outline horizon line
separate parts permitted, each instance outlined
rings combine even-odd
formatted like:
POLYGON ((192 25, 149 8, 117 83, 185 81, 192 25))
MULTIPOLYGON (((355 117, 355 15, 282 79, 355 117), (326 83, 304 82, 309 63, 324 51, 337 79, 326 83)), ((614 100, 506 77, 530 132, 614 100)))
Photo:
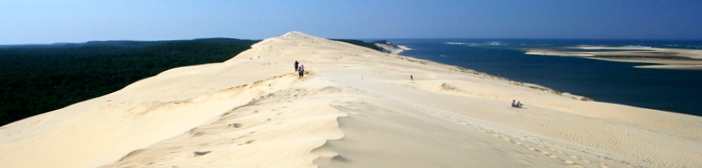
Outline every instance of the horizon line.
MULTIPOLYGON (((321 38, 334 39, 339 39, 364 40, 431 40, 454 39, 459 39, 464 40, 468 39, 473 40, 608 40, 631 41, 702 41, 702 39, 650 39, 622 38, 520 38, 498 37, 493 38, 483 37, 453 37, 449 38, 445 37, 426 37, 419 38, 415 37, 411 38, 347 38, 323 37, 321 38)), ((0 46, 20 46, 43 45, 56 45, 79 44, 83 44, 91 42, 114 42, 118 41, 131 42, 152 42, 175 41, 185 41, 192 40, 211 39, 224 38, 229 39, 246 40, 259 41, 267 38, 259 39, 249 39, 230 37, 201 37, 203 38, 181 39, 174 39, 152 40, 132 40, 128 39, 116 40, 93 40, 78 42, 61 42, 39 43, 14 43, 0 44, 0 46)))

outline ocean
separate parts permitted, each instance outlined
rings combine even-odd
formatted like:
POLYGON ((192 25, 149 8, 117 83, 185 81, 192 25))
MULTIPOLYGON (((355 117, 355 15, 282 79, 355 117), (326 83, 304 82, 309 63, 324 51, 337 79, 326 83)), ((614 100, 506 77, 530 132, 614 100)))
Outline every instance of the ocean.
POLYGON ((702 116, 702 71, 696 70, 674 70, 633 68, 638 65, 649 65, 642 63, 628 63, 604 61, 572 57, 526 55, 523 48, 547 48, 584 45, 625 46, 637 46, 696 49, 702 49, 702 41, 644 40, 529 40, 507 39, 393 39, 388 41, 412 48, 412 50, 402 52, 403 55, 430 60, 446 64, 455 65, 522 82, 538 84, 562 92, 566 92, 587 97, 599 102, 607 102, 694 115, 702 116))

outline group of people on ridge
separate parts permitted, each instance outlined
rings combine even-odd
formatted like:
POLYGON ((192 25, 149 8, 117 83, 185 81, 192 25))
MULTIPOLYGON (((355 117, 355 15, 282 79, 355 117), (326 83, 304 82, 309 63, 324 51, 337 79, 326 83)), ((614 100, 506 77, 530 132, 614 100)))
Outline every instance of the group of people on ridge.
POLYGON ((296 60, 294 64, 295 68, 295 71, 298 72, 299 76, 299 78, 302 78, 304 74, 304 65, 298 64, 300 63, 296 60))

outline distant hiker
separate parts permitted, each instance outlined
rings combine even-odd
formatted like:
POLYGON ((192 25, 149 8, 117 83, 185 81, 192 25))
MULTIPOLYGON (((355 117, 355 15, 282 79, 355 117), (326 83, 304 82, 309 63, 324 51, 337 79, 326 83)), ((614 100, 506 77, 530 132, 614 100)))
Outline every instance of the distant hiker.
POLYGON ((296 71, 298 71, 298 68, 299 62, 296 60, 294 64, 295 70, 296 71))
POLYGON ((298 68, 299 78, 302 78, 304 74, 304 65, 300 65, 299 70, 298 68))
POLYGON ((413 80, 413 76, 411 74, 410 76, 411 80, 413 80))

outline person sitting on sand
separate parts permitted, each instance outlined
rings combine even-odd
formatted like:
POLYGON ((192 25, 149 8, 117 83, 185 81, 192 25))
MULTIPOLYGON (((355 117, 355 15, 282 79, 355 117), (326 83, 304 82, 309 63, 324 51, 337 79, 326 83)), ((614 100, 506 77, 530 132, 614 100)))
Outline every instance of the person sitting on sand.
POLYGON ((520 103, 520 101, 517 101, 516 107, 519 108, 521 108, 523 104, 520 103))
POLYGON ((515 100, 513 100, 511 104, 511 107, 516 107, 517 105, 516 103, 515 105, 515 100))

